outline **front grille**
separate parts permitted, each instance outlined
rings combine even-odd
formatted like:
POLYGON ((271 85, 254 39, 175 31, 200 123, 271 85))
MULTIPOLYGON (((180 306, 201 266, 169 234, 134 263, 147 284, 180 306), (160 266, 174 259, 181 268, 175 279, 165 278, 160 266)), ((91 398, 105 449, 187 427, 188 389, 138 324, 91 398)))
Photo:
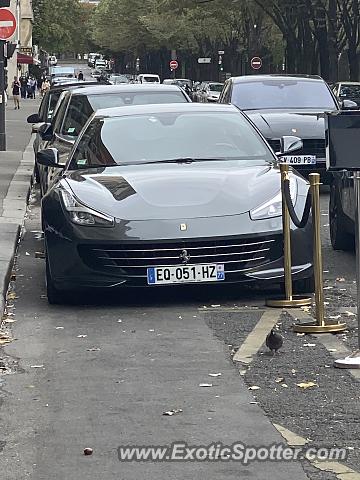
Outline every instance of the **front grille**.
MULTIPOLYGON (((325 139, 303 139, 303 148, 299 151, 295 152, 295 155, 314 155, 320 159, 326 157, 326 152, 325 139)), ((274 152, 280 152, 280 139, 267 139, 267 140, 274 152)))
POLYGON ((181 257, 184 249, 189 257, 188 264, 213 263, 224 264, 226 274, 245 272, 257 266, 264 265, 282 256, 283 247, 281 235, 261 237, 247 238, 236 237, 219 240, 209 240, 161 242, 126 243, 102 245, 87 244, 78 246, 80 256, 86 265, 93 269, 123 277, 138 279, 147 279, 147 268, 152 267, 183 265, 183 261, 181 257))

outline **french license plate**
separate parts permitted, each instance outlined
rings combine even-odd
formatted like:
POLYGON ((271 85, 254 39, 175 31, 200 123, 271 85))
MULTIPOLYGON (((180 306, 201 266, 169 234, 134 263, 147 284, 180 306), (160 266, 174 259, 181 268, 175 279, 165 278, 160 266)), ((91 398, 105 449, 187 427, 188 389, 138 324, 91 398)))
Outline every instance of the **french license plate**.
POLYGON ((189 283, 220 281, 225 280, 224 264, 199 264, 197 265, 187 265, 163 267, 153 267, 147 269, 147 279, 149 285, 162 284, 189 283))
POLYGON ((316 164, 316 156, 312 155, 306 155, 308 156, 302 155, 298 156, 292 155, 288 156, 283 156, 281 159, 281 163, 284 163, 292 165, 301 165, 316 164))

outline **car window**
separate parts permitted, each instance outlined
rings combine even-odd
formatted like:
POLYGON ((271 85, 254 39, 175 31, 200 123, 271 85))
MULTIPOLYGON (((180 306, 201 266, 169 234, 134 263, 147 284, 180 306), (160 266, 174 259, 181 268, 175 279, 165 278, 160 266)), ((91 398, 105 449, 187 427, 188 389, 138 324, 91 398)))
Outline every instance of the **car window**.
POLYGON ((231 99, 231 82, 230 80, 226 82, 220 97, 220 103, 230 103, 231 99))
POLYGON ((63 125, 62 130, 62 134, 69 136, 78 136, 83 127, 87 121, 94 111, 91 105, 87 96, 83 95, 74 95, 71 100, 63 125))
POLYGON ((328 88, 324 82, 315 80, 313 81, 297 79, 268 79, 261 81, 246 81, 233 84, 231 102, 242 110, 271 109, 293 109, 310 108, 323 110, 336 108, 335 102, 328 88))
POLYGON ((60 91, 56 91, 56 92, 49 92, 48 103, 47 118, 49 122, 51 120, 53 115, 55 111, 55 108, 60 97, 61 93, 60 91))
POLYGON ((47 92, 44 96, 42 100, 39 108, 38 115, 41 120, 41 121, 46 122, 48 117, 47 114, 48 110, 49 98, 49 92, 47 92))
POLYGON ((340 97, 349 98, 349 99, 354 98, 360 99, 360 85, 349 85, 343 84, 340 89, 340 97))
POLYGON ((240 113, 232 112, 218 112, 201 112, 141 114, 100 119, 94 119, 83 134, 76 148, 70 164, 70 169, 150 162, 164 161, 176 158, 209 159, 215 158, 219 161, 236 160, 243 162, 258 162, 262 163, 274 161, 270 150, 257 132, 251 125, 240 113))

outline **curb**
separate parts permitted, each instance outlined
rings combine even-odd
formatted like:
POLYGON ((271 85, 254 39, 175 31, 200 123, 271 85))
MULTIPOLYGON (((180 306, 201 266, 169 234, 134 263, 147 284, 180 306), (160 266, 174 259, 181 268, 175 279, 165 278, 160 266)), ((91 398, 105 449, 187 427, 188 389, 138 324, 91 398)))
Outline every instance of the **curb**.
POLYGON ((32 136, 28 145, 22 155, 20 163, 10 183, 7 194, 3 202, 3 214, 0 218, 0 232, 3 230, 5 247, 2 252, 0 258, 0 264, 2 264, 0 271, 0 326, 6 303, 6 298, 19 241, 24 223, 25 216, 32 185, 32 179, 34 167, 33 136, 32 136))

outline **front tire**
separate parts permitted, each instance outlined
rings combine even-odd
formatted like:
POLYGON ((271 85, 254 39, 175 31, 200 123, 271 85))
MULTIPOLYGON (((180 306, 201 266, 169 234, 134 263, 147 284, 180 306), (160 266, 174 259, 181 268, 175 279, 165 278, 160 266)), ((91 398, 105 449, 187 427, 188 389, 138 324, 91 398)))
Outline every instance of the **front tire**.
POLYGON ((345 251, 354 250, 354 236, 347 232, 346 223, 346 218, 343 212, 339 195, 335 184, 333 182, 330 187, 329 215, 330 233, 331 243, 334 250, 341 250, 345 251))

